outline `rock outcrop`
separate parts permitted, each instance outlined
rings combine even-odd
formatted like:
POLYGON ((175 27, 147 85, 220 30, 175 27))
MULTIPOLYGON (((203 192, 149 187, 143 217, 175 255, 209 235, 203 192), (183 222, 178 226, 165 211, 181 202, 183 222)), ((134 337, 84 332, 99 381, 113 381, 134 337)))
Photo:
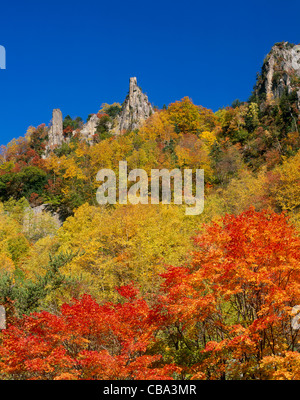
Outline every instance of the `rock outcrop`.
MULTIPOLYGON (((109 132, 112 134, 121 134, 129 130, 133 130, 139 128, 141 125, 154 111, 152 106, 148 99, 147 95, 143 93, 141 89, 137 84, 137 78, 135 77, 130 78, 129 92, 125 100, 122 105, 122 109, 120 115, 116 116, 110 123, 109 132)), ((83 127, 79 133, 80 133, 81 138, 90 142, 93 141, 93 137, 96 132, 98 123, 99 123, 100 119, 97 114, 93 114, 83 127)), ((75 134, 74 130, 73 134, 75 134)))
MULTIPOLYGON (((80 135, 81 137, 89 142, 93 140, 93 137, 96 132, 97 126, 100 120, 97 115, 98 114, 93 114, 88 121, 84 124, 82 130, 81 128, 80 135)), ((72 133, 75 134, 76 130, 72 133)))
MULTIPOLYGON (((137 85, 137 81, 136 77, 130 78, 129 92, 124 102, 123 102, 120 114, 112 117, 107 124, 108 125, 107 129, 110 134, 121 134, 129 130, 133 130, 139 128, 144 121, 154 112, 153 108, 148 99, 147 95, 142 92, 141 88, 137 85)), ((63 130, 63 119, 61 109, 54 109, 51 123, 48 134, 48 141, 45 152, 44 159, 54 149, 70 139, 64 137, 63 130)), ((74 130, 72 134, 75 135, 79 134, 80 139, 92 143, 101 117, 99 113, 97 114, 93 114, 80 130, 74 130)))
POLYGON ((129 92, 122 106, 121 114, 119 117, 119 125, 118 129, 120 133, 129 130, 133 130, 139 128, 144 121, 154 112, 153 108, 148 99, 147 95, 143 93, 141 89, 137 84, 137 78, 133 76, 130 80, 129 92))
POLYGON ((298 107, 300 111, 300 45, 296 45, 286 42, 282 42, 274 45, 264 61, 261 74, 258 79, 255 89, 255 92, 258 97, 263 99, 272 98, 274 99, 282 97, 284 93, 290 94, 294 91, 297 95, 298 99, 298 107))
POLYGON ((48 138, 48 149, 52 150, 54 148, 60 146, 64 142, 63 127, 63 122, 62 113, 60 109, 54 109, 53 112, 52 117, 52 121, 49 129, 48 138))

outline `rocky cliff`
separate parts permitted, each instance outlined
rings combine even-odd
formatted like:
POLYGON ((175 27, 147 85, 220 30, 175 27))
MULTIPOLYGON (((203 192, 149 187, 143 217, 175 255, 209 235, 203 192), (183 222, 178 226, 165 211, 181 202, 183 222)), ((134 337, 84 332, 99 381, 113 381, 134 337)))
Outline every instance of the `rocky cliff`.
POLYGON ((137 84, 137 78, 135 77, 130 78, 129 92, 122 106, 122 110, 119 119, 119 132, 121 133, 128 130, 133 130, 139 128, 140 126, 154 111, 148 99, 147 95, 143 93, 141 89, 137 84))
POLYGON ((296 93, 298 100, 298 108, 300 111, 300 45, 296 45, 286 42, 276 43, 272 48, 270 52, 265 59, 263 64, 261 73, 257 81, 255 89, 255 93, 261 100, 281 98, 284 94, 290 94, 294 92, 296 93))

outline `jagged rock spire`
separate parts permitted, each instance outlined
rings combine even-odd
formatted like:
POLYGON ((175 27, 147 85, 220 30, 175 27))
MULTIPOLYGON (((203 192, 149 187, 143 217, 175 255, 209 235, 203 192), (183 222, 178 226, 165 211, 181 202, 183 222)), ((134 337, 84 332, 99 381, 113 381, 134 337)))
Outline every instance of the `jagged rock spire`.
POLYGON ((120 117, 119 128, 120 134, 124 131, 131 130, 139 128, 143 121, 145 121, 154 111, 148 99, 148 96, 142 92, 141 88, 137 84, 137 77, 131 77, 130 79, 129 92, 124 102, 122 107, 122 111, 120 117))
MULTIPOLYGON (((110 131, 113 134, 121 134, 126 131, 139 128, 141 125, 154 111, 152 106, 148 99, 148 96, 142 92, 141 88, 137 84, 137 77, 130 77, 129 92, 124 102, 123 102, 121 114, 116 117, 112 123, 110 131)), ((100 121, 96 113, 90 119, 83 127, 80 133, 83 138, 88 141, 92 141, 99 122, 100 121)))
POLYGON ((54 109, 53 112, 52 120, 48 135, 49 139, 48 140, 48 147, 51 149, 55 147, 59 146, 63 143, 64 139, 63 132, 63 122, 62 113, 60 109, 54 109))

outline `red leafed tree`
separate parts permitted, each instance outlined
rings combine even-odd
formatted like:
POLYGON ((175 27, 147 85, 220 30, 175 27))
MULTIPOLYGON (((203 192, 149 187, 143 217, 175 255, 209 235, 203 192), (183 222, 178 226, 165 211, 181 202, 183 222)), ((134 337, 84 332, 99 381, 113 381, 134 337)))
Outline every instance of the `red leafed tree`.
POLYGON ((10 326, 3 332, 2 345, 0 351, 0 368, 3 373, 15 379, 172 379, 172 374, 179 369, 171 365, 167 366, 162 365, 160 355, 149 355, 146 351, 150 343, 154 341, 153 328, 147 322, 149 318, 149 308, 143 299, 138 298, 138 292, 129 286, 118 289, 129 299, 122 304, 109 304, 99 305, 90 296, 86 295, 79 300, 75 300, 70 304, 66 304, 62 306, 60 315, 56 316, 47 312, 35 313, 17 320, 15 324, 10 326))
POLYGON ((195 238, 196 249, 191 266, 183 268, 171 268, 163 275, 165 279, 159 313, 164 316, 165 332, 169 347, 185 350, 183 362, 189 375, 195 379, 275 379, 282 375, 276 373, 279 365, 286 365, 285 376, 295 377, 300 374, 299 368, 300 362, 298 350, 299 331, 291 328, 291 308, 300 303, 300 239, 283 214, 279 215, 268 211, 256 212, 253 208, 237 216, 226 215, 220 223, 207 226, 204 233, 195 238), (293 360, 293 366, 298 365, 298 373, 289 371, 285 357, 293 360))
POLYGON ((4 377, 9 376, 15 379, 163 379, 173 377, 200 379, 300 379, 299 330, 294 322, 294 306, 300 305, 300 239, 284 214, 277 214, 270 211, 257 212, 252 208, 237 216, 226 215, 220 222, 206 226, 203 233, 195 238, 196 250, 189 265, 181 267, 170 267, 163 275, 164 279, 160 293, 148 303, 131 284, 118 289, 124 300, 119 304, 106 303, 99 305, 88 295, 63 306, 59 315, 42 312, 23 317, 3 331, 0 352, 0 369, 4 377))

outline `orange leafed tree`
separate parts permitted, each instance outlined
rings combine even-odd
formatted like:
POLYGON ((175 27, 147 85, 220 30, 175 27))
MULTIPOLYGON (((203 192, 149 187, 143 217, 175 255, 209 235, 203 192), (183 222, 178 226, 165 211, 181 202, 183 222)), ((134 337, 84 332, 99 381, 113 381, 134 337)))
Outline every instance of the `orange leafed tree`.
POLYGON ((194 363, 188 365, 188 370, 193 379, 275 379, 282 375, 275 373, 279 366, 284 364, 283 376, 295 377, 298 373, 290 373, 285 358, 293 360, 293 365, 298 367, 299 377, 299 331, 291 328, 291 308, 300 303, 300 240, 284 214, 279 215, 268 211, 257 212, 252 208, 238 216, 226 215, 219 224, 213 224, 206 227, 206 231, 194 239, 198 250, 194 253, 192 265, 185 268, 170 268, 164 275, 165 279, 161 313, 168 316, 165 322, 166 331, 170 333, 170 325, 176 328, 176 340, 187 347, 189 354, 198 354, 194 363))

